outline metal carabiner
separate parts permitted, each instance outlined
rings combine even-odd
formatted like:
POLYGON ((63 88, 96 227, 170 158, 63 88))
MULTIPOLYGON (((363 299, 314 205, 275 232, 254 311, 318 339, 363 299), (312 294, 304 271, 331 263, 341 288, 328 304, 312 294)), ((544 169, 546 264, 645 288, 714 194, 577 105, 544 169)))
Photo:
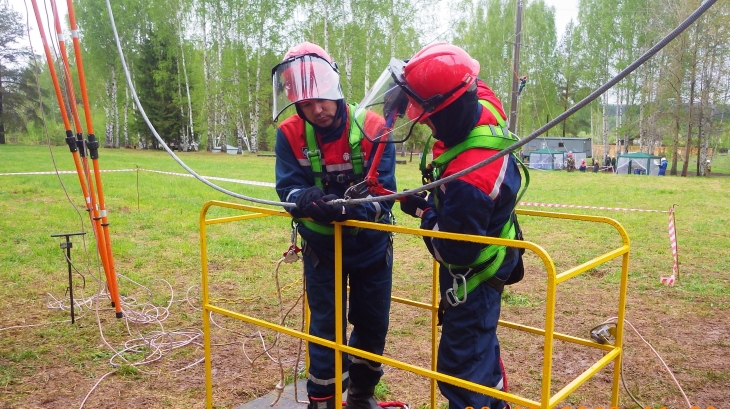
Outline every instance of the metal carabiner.
POLYGON ((452 288, 447 289, 445 293, 446 298, 450 305, 455 307, 462 303, 466 302, 468 293, 466 287, 466 279, 464 275, 460 274, 454 275, 452 273, 453 280, 452 284, 452 288), (459 299, 458 296, 459 281, 460 279, 464 289, 464 294, 463 299, 459 299))

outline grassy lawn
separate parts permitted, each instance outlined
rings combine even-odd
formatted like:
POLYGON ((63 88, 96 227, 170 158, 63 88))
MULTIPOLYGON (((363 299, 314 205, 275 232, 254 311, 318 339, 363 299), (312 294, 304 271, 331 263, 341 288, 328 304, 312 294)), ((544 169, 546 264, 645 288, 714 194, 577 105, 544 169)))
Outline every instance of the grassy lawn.
MULTIPOLYGON (((204 202, 216 200, 255 205, 220 193, 193 178, 141 171, 102 173, 116 268, 126 318, 116 319, 105 295, 98 295, 105 282, 76 174, 0 176, 0 359, 0 408, 10 408, 129 407, 162 408, 200 408, 205 406, 200 289, 201 281, 199 215, 204 202), (56 233, 87 232, 84 238, 74 237, 72 251, 76 324, 70 324, 67 264, 56 233)), ((652 210, 657 212, 557 208, 553 211, 610 217, 622 224, 631 239, 630 277, 626 317, 670 366, 693 406, 723 408, 730 399, 730 325, 727 320, 730 298, 730 175, 730 156, 715 157, 712 177, 670 177, 533 171, 524 202, 652 210), (659 284, 659 277, 671 275, 673 265, 667 229, 669 207, 675 206, 680 278, 674 288, 659 284)), ((291 310, 285 324, 297 329, 300 324, 301 263, 285 264, 278 271, 283 304, 279 305, 275 275, 276 263, 290 245, 289 219, 274 217, 210 226, 208 247, 211 295, 220 306, 278 322, 280 307, 291 310)), ((279 378, 276 353, 264 351, 276 340, 272 333, 216 315, 212 324, 215 407, 234 407, 273 390, 279 378)), ((556 323, 558 331, 586 339, 591 328, 616 314, 620 262, 614 260, 560 286, 556 323)), ((605 225, 536 217, 521 218, 525 238, 543 247, 552 257, 558 271, 564 271, 621 245, 617 233, 605 225)), ((657 357, 635 332, 627 327, 623 374, 629 391, 646 407, 684 407, 686 401, 657 357)), ((542 338, 503 328, 499 333, 512 392, 538 400, 542 338)), ((394 295, 421 301, 430 300, 431 261, 419 238, 400 234, 395 237, 394 295)), ((386 354, 416 365, 430 365, 429 314, 394 304, 386 354)), ((502 319, 538 326, 544 324, 545 276, 541 261, 533 254, 526 255, 526 279, 505 290, 502 319)), ((178 153, 181 159, 201 175, 273 183, 274 157, 201 153, 178 153)), ((33 147, 0 145, 0 173, 43 172, 76 169, 66 147, 33 147)), ((164 151, 100 150, 100 169, 139 169, 186 173, 164 151)), ((383 397, 423 407, 428 401, 428 383, 410 373, 389 367, 384 378, 383 397)), ((594 362, 596 355, 557 342, 554 353, 553 394, 594 362)), ((609 407, 612 370, 609 366, 562 403, 567 406, 609 407)), ((278 201, 272 187, 213 181, 244 196, 278 201)), ((417 158, 397 166, 398 190, 420 185, 417 158)), ((299 347, 297 340, 281 338, 281 358, 292 369, 299 347)), ((398 224, 416 227, 416 221, 395 208, 398 224)), ((620 396, 621 407, 635 406, 623 387, 620 396)), ((236 213, 228 210, 214 209, 210 217, 236 213)), ((519 206, 533 211, 551 209, 519 206)))

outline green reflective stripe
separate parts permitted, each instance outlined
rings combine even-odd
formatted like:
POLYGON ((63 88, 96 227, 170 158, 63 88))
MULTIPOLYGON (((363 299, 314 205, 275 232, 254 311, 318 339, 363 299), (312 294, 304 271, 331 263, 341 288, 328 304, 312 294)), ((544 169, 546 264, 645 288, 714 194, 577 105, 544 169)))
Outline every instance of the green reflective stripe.
POLYGON ((295 222, 303 225, 309 229, 313 231, 322 235, 334 235, 334 228, 330 225, 323 225, 310 220, 300 219, 294 219, 295 222))
MULTIPOLYGON (((468 268, 481 264, 493 257, 495 259, 487 267, 471 275, 466 282, 466 288, 467 294, 483 282, 491 278, 502 264, 506 255, 506 246, 489 245, 482 250, 476 261, 467 266, 456 266, 452 265, 451 267, 468 268)), ((502 227, 499 238, 503 238, 514 239, 516 235, 516 229, 510 216, 510 220, 502 227)), ((464 293, 464 286, 460 283, 456 292, 459 299, 463 299, 464 293)))
POLYGON ((479 100, 479 102, 491 112, 496 119, 499 125, 503 130, 503 135, 509 135, 508 126, 507 122, 503 119, 501 115, 494 105, 490 102, 485 100, 479 100))
MULTIPOLYGON (((350 149, 351 162, 353 166, 353 170, 356 175, 363 174, 363 156, 361 152, 361 141, 363 137, 363 133, 357 125, 353 123, 353 115, 357 106, 353 104, 349 104, 350 119, 348 140, 350 149)), ((321 157, 321 152, 318 145, 315 132, 313 127, 309 122, 305 120, 305 134, 307 146, 307 157, 310 162, 312 171, 315 175, 315 184, 318 188, 323 189, 323 185, 320 177, 316 175, 322 173, 323 169, 321 157)), ((358 118, 361 122, 365 116, 365 111, 358 118)))
POLYGON ((361 142, 364 136, 362 130, 357 124, 361 124, 364 128, 364 120, 366 112, 365 110, 356 118, 353 117, 357 105, 352 104, 349 107, 351 117, 350 118, 350 122, 349 141, 351 153, 351 162, 353 166, 353 172, 358 175, 363 173, 363 156, 361 150, 361 142))
POLYGON ((520 202, 521 198, 526 191, 528 187, 530 182, 530 178, 528 169, 526 165, 519 159, 518 155, 514 155, 515 159, 517 160, 521 167, 525 176, 525 183, 524 185, 518 194, 517 199, 516 197, 515 207, 520 202))
POLYGON ((429 143, 430 143, 432 138, 434 137, 431 134, 424 145, 424 151, 422 152, 421 161, 419 167, 419 168, 422 172, 428 170, 427 163, 427 158, 428 152, 430 148, 429 143))
MULTIPOLYGON (((307 157, 310 162, 312 171, 315 175, 323 173, 322 163, 319 149, 316 138, 315 132, 311 124, 305 120, 305 131, 307 147, 307 157)), ((314 176, 315 185, 321 189, 323 188, 320 176, 314 176)))

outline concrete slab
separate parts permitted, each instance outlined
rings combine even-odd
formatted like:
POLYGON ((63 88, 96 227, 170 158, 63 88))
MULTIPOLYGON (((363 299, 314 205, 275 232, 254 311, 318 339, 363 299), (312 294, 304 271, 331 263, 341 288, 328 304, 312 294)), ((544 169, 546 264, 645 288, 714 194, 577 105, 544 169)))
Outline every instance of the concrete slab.
MULTIPOLYGON (((294 398, 294 389, 292 384, 285 387, 281 397, 277 403, 273 408, 278 409, 305 409, 307 404, 297 403, 294 398)), ((233 409, 269 409, 271 408, 270 404, 276 400, 277 393, 275 390, 266 395, 236 407, 233 409)), ((306 379, 301 379, 296 382, 299 401, 307 401, 306 383, 306 379)), ((343 395, 343 400, 346 400, 346 391, 343 395)))

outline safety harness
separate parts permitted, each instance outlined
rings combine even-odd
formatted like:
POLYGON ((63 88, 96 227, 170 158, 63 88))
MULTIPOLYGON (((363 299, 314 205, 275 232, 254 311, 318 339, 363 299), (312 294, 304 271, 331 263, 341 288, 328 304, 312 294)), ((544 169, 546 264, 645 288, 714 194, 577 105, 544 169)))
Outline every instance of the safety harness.
MULTIPOLYGON (((486 282, 501 293, 506 282, 499 279, 494 276, 503 262, 507 252, 507 246, 487 245, 482 250, 478 258, 471 264, 464 266, 442 263, 449 271, 453 279, 452 288, 447 289, 440 305, 440 313, 449 306, 455 306, 466 301, 468 293, 475 289, 479 284, 486 282)), ((428 164, 426 164, 427 148, 422 156, 420 167, 425 184, 437 180, 450 162, 466 150, 476 148, 483 148, 495 150, 503 150, 518 141, 517 137, 508 130, 507 124, 494 106, 490 102, 483 100, 478 101, 491 112, 498 122, 498 127, 491 125, 476 126, 462 142, 448 149, 428 164)), ((515 215, 513 211, 511 216, 500 232, 499 238, 515 239, 519 234, 515 215)), ((513 155, 524 171, 526 181, 525 186, 518 195, 515 205, 520 199, 529 185, 529 174, 527 168, 513 152, 513 155)), ((439 206, 437 196, 434 196, 435 206, 439 206)))
MULTIPOLYGON (((307 157, 310 163, 314 177, 315 185, 323 190, 329 183, 334 182, 351 185, 363 180, 364 174, 364 156, 361 149, 361 141, 365 138, 359 126, 353 126, 355 120, 354 113, 356 109, 356 105, 352 104, 348 104, 350 116, 350 120, 348 124, 349 131, 348 138, 350 150, 349 154, 353 172, 352 174, 342 173, 335 174, 326 172, 323 166, 323 154, 318 145, 315 131, 313 127, 309 122, 305 121, 305 132, 307 147, 307 157)), ((334 228, 330 225, 325 225, 310 220, 298 219, 293 219, 297 223, 301 223, 309 229, 323 235, 334 235, 334 228)), ((362 124, 365 114, 365 110, 357 118, 362 124)))

